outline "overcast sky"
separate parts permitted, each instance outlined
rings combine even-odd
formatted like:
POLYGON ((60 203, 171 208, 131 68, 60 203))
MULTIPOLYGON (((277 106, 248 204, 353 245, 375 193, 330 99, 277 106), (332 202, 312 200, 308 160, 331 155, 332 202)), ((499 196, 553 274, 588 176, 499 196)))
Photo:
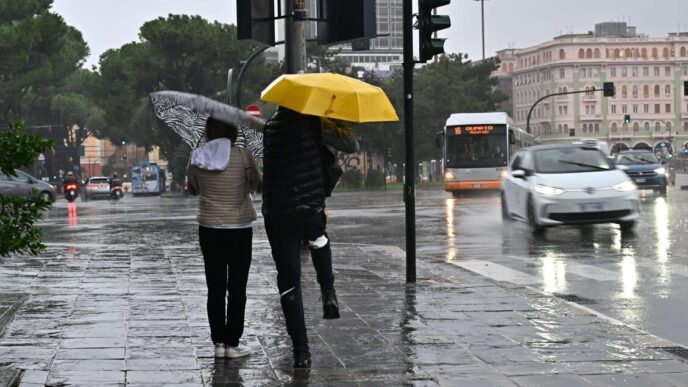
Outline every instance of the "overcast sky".
MULTIPOLYGON (((638 32, 654 37, 663 37, 678 30, 688 31, 688 0, 485 0, 485 13, 486 56, 492 56, 496 50, 512 47, 526 47, 546 41, 559 34, 573 32, 586 32, 594 29, 594 24, 601 21, 626 21, 638 28, 638 32)), ((110 48, 117 48, 126 43, 137 40, 139 27, 146 21, 172 13, 199 15, 207 19, 236 24, 235 0, 54 0, 54 11, 62 15, 68 23, 81 31, 91 50, 91 55, 87 61, 87 67, 97 63, 101 53, 110 48)), ((480 2, 473 0, 452 0, 451 4, 440 9, 442 13, 451 15, 452 27, 440 34, 448 39, 445 46, 449 52, 466 52, 473 59, 481 58, 480 2)))

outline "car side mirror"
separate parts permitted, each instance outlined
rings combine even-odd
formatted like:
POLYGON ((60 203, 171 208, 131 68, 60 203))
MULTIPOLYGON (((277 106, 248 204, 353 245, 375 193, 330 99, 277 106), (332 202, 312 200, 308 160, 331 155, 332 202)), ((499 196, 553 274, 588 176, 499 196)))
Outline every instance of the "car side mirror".
POLYGON ((524 170, 521 169, 517 170, 513 170, 511 173, 511 175, 515 178, 520 178, 525 180, 528 175, 528 173, 524 170))

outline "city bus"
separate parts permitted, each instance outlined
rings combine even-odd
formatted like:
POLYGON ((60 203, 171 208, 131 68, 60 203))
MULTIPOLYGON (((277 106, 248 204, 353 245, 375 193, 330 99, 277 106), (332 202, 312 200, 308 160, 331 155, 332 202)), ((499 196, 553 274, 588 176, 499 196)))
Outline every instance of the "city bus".
POLYGON ((505 174, 510 157, 516 150, 533 145, 533 136, 521 129, 515 127, 510 117, 505 112, 494 112, 490 113, 461 113, 453 114, 447 119, 443 134, 444 141, 443 154, 445 178, 445 190, 456 194, 462 191, 471 190, 496 190, 501 188, 501 180, 505 174))
POLYGON ((165 189, 165 180, 164 171, 156 163, 148 162, 140 162, 132 165, 131 182, 132 192, 134 196, 145 195, 160 195, 165 189))

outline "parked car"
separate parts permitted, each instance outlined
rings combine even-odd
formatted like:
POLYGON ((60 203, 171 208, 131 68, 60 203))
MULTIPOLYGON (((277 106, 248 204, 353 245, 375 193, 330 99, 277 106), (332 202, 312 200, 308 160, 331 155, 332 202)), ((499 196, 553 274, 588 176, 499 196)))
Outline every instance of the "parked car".
POLYGON ((522 149, 513 155, 507 175, 504 179, 501 194, 503 219, 515 218, 527 222, 533 233, 542 233, 546 227, 571 224, 618 223, 624 232, 633 228, 639 216, 638 212, 640 200, 637 187, 623 171, 616 169, 607 157, 597 148, 573 144, 543 145, 522 149))
POLYGON ((38 192, 40 196, 46 200, 53 202, 56 200, 57 192, 55 188, 51 185, 17 169, 16 172, 17 176, 10 176, 0 171, 0 194, 7 196, 13 196, 28 197, 34 188, 38 192))
POLYGON ((110 181, 108 177, 104 177, 91 177, 83 188, 84 192, 83 197, 86 200, 90 200, 100 198, 110 198, 111 193, 110 190, 110 181))
POLYGON ((666 195, 668 186, 671 180, 671 170, 657 158, 654 153, 648 150, 630 150, 621 152, 617 155, 614 162, 616 167, 626 172, 638 187, 640 189, 651 189, 656 191, 663 195, 666 195))

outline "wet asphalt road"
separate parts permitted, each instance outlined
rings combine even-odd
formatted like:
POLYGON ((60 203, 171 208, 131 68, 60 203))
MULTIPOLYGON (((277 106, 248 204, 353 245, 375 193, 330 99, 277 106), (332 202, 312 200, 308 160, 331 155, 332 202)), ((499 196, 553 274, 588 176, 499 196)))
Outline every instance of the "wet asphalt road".
MULTIPOLYGON (((503 224, 500 216, 499 199, 496 194, 472 195, 456 198, 443 191, 418 191, 416 200, 418 259, 439 260, 465 268, 496 280, 531 286, 547 292, 580 297, 579 301, 592 309, 658 336, 688 346, 688 331, 684 329, 688 313, 688 220, 688 191, 678 190, 679 185, 688 183, 688 176, 678 176, 676 189, 670 190, 667 199, 645 194, 641 208, 641 218, 634 234, 622 237, 617 225, 550 228, 542 238, 533 238, 524 223, 514 221, 503 224)), ((163 238, 164 230, 141 228, 134 234, 129 231, 132 223, 172 220, 195 225, 196 200, 178 197, 164 198, 126 198, 120 202, 100 201, 68 205, 64 200, 59 200, 43 222, 46 238, 53 245, 74 243, 98 245, 104 241, 125 244, 132 238, 163 238)), ((355 192, 337 193, 328 202, 331 219, 330 232, 335 242, 405 246, 404 231, 404 208, 400 191, 387 192, 355 192)), ((263 238, 262 221, 255 223, 257 237, 263 238)))

